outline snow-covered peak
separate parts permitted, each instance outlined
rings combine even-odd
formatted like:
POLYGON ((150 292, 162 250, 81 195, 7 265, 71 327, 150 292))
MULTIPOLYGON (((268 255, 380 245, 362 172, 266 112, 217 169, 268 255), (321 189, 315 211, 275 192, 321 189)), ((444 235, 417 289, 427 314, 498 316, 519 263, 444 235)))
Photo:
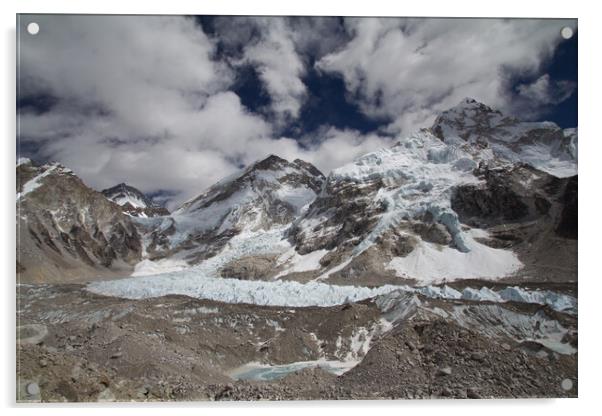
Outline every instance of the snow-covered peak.
POLYGON ((139 190, 124 183, 122 183, 102 191, 105 196, 117 204, 122 206, 129 203, 131 205, 136 208, 146 208, 153 205, 151 201, 139 190))
POLYGON ((252 164, 243 170, 220 181, 198 196, 185 203, 173 213, 167 222, 160 227, 159 233, 165 236, 160 244, 171 251, 187 250, 192 262, 205 255, 208 249, 213 253, 221 249, 232 237, 241 233, 284 228, 294 221, 309 205, 319 193, 325 178, 319 170, 309 163, 299 160, 290 162, 273 154, 252 164))
POLYGON ((523 123, 514 117, 506 116, 500 110, 495 110, 487 105, 470 98, 465 98, 457 105, 441 113, 436 119, 432 127, 433 133, 441 139, 454 138, 460 138, 470 143, 485 142, 489 140, 494 140, 509 143, 518 141, 524 133, 534 128, 559 129, 555 124, 550 122, 534 123, 523 123))
POLYGON ((477 160, 489 163, 511 163, 522 162, 559 177, 565 177, 577 174, 577 129, 562 129, 553 122, 525 122, 503 113, 473 99, 467 97, 456 106, 442 112, 436 119, 431 129, 434 135, 445 142, 462 148, 477 160))
MULTIPOLYGON (((230 175, 225 177, 214 184, 204 192, 198 196, 184 203, 177 211, 187 208, 193 205, 195 201, 204 196, 212 193, 213 191, 221 189, 228 186, 233 183, 243 181, 261 171, 270 171, 275 172, 271 177, 276 178, 278 177, 277 172, 283 172, 289 164, 288 161, 274 154, 270 154, 265 159, 258 160, 244 168, 230 175)), ((268 174, 264 178, 269 179, 270 175, 268 174)))
POLYGON ((229 198, 245 195, 268 193, 278 189, 285 202, 289 202, 296 207, 301 209, 300 204, 305 205, 312 199, 319 190, 324 178, 323 174, 311 164, 298 159, 293 162, 288 161, 275 155, 269 156, 250 165, 241 171, 218 182, 199 196, 183 204, 175 213, 181 214, 193 212, 229 198), (287 196, 287 192, 293 189, 306 189, 300 201, 296 191, 291 194, 287 196))
POLYGON ((121 183, 113 187, 103 190, 102 194, 110 200, 123 207, 124 212, 129 215, 139 217, 148 217, 168 214, 166 209, 155 204, 147 196, 137 189, 124 183, 121 183))
MULTIPOLYGON (((381 149, 358 158, 353 162, 331 172, 319 196, 300 219, 296 221, 290 234, 298 253, 306 257, 322 250, 330 252, 320 261, 328 269, 321 275, 324 279, 371 278, 392 271, 399 277, 426 283, 469 278, 493 279, 514 274, 523 267, 523 260, 505 244, 492 243, 487 221, 466 222, 472 202, 482 210, 473 215, 495 216, 496 209, 504 212, 503 222, 527 222, 540 217, 546 209, 543 205, 555 203, 546 184, 553 183, 554 178, 525 165, 505 159, 492 167, 478 166, 483 160, 482 153, 474 151, 475 146, 462 140, 441 140, 427 128, 397 141, 393 147, 381 149)), ((530 144, 527 151, 537 149, 536 144, 530 144)), ((529 154, 526 150, 521 156, 528 160, 529 154)))

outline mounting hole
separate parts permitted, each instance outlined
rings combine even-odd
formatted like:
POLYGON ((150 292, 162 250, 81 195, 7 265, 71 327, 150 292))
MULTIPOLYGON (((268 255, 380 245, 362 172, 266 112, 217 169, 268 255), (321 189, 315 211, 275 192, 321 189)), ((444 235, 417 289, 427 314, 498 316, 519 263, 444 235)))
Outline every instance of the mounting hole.
POLYGON ((566 391, 570 391, 573 387, 573 383, 572 380, 568 379, 564 379, 561 383, 561 387, 566 391))
POLYGON ((27 30, 29 34, 34 35, 38 34, 40 29, 39 24, 35 22, 32 22, 27 25, 27 30))
POLYGON ((573 29, 567 26, 568 27, 563 27, 561 30, 561 34, 562 38, 567 39, 568 39, 572 38, 573 34, 573 29))

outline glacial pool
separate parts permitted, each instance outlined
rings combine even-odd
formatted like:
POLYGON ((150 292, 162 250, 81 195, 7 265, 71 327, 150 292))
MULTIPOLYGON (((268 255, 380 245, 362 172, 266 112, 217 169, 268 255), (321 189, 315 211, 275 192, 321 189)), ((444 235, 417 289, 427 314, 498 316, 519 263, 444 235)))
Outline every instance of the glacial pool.
POLYGON ((304 361, 278 365, 272 365, 255 362, 248 363, 233 370, 228 375, 236 380, 244 380, 271 381, 283 378, 289 374, 308 368, 319 368, 336 375, 341 375, 355 366, 359 362, 355 361, 318 360, 314 361, 304 361))

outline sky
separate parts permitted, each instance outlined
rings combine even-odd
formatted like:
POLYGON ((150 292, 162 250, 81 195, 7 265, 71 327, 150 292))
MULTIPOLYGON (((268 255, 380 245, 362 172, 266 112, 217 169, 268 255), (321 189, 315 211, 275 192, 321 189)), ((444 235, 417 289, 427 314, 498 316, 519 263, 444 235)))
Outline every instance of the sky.
POLYGON ((125 182, 167 203, 171 209, 245 166, 274 153, 291 161, 298 158, 311 162, 325 173, 366 153, 394 143, 397 138, 432 124, 437 114, 470 97, 524 120, 552 120, 562 127, 577 127, 577 20, 293 17, 26 15, 21 15, 18 31, 18 126, 17 155, 40 161, 58 161, 76 172, 90 186, 99 190, 125 182), (30 22, 39 23, 40 33, 31 36, 25 29, 30 22), (561 28, 572 27, 575 36, 567 40, 560 37, 561 28))

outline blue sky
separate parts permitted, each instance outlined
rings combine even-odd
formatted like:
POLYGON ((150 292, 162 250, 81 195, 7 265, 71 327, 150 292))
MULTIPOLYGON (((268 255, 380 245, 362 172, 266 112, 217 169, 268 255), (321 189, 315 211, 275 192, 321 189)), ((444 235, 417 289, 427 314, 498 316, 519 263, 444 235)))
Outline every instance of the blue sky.
POLYGON ((531 120, 552 120, 562 127, 577 126, 577 29, 575 20, 511 19, 450 19, 275 17, 137 16, 21 15, 18 71, 19 155, 41 160, 57 160, 71 168, 97 190, 125 181, 147 193, 170 193, 173 205, 193 196, 221 178, 272 152, 288 159, 301 158, 313 163, 326 173, 360 155, 392 143, 396 137, 430 125, 438 113, 455 105, 465 97, 472 97, 508 114, 531 120), (24 29, 31 20, 40 23, 40 33, 32 37, 24 29), (567 41, 559 35, 564 26, 573 28, 575 35, 567 41))

